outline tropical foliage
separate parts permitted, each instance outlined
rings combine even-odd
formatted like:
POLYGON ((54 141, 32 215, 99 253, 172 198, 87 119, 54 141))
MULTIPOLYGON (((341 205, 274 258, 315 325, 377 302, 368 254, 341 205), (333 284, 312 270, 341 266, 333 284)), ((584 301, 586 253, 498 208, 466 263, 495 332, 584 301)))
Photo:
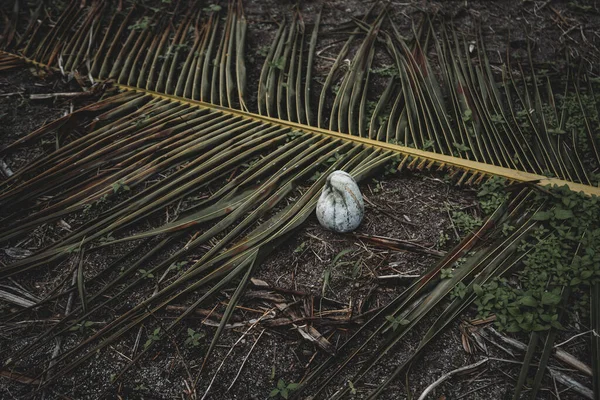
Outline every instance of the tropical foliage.
MULTIPOLYGON (((327 174, 341 168, 360 180, 385 167, 447 170, 457 184, 480 184, 493 176, 527 184, 505 187, 492 179, 480 194, 490 215, 438 263, 366 323, 332 356, 292 389, 283 382, 272 392, 296 397, 307 393, 341 399, 423 319, 450 297, 414 353, 369 395, 375 398, 416 359, 431 340, 473 303, 483 318, 494 312, 502 329, 533 332, 515 397, 523 386, 539 339, 545 341, 532 396, 539 390, 550 351, 570 296, 581 296, 591 288, 592 322, 598 324, 599 229, 598 186, 598 106, 593 83, 582 70, 570 69, 561 81, 535 70, 530 52, 527 65, 511 65, 508 57, 499 74, 492 70, 481 34, 472 46, 449 25, 425 18, 409 40, 402 34, 383 5, 375 5, 362 20, 353 21, 319 91, 315 82, 316 48, 324 32, 318 14, 309 28, 299 11, 280 23, 266 54, 255 92, 248 92, 246 35, 248 28, 241 2, 208 6, 195 1, 166 2, 157 9, 141 3, 71 0, 62 10, 16 0, 0 31, 0 71, 29 65, 56 70, 89 84, 112 81, 114 90, 102 99, 46 125, 0 150, 0 157, 52 138, 57 145, 0 184, 1 223, 0 244, 14 243, 45 224, 57 224, 69 215, 86 215, 86 221, 35 254, 0 268, 2 280, 67 263, 72 265, 73 283, 58 287, 51 295, 5 318, 17 319, 60 302, 70 304, 62 318, 26 346, 11 353, 5 367, 16 370, 55 340, 76 329, 85 330, 88 321, 128 297, 134 287, 154 287, 151 297, 136 299, 128 311, 110 314, 110 321, 31 372, 42 380, 39 391, 53 384, 141 325, 152 323, 156 314, 175 301, 186 300, 187 307, 177 318, 153 330, 143 347, 114 380, 118 379, 185 318, 225 288, 235 288, 205 357, 210 357, 244 290, 260 262, 311 215, 327 174), (110 249, 119 255, 89 276, 83 273, 85 257, 110 249), (526 289, 508 290, 502 277, 510 270, 519 270, 526 289), (344 383, 340 373, 368 350, 367 359, 344 383), (383 70, 373 62, 380 53, 391 62, 383 70), (376 77, 385 82, 381 94, 370 90, 376 77), (373 353, 368 346, 376 340, 381 342, 373 353), (162 219, 165 208, 173 213, 162 219)), ((592 338, 594 370, 599 365, 597 334, 592 338)))

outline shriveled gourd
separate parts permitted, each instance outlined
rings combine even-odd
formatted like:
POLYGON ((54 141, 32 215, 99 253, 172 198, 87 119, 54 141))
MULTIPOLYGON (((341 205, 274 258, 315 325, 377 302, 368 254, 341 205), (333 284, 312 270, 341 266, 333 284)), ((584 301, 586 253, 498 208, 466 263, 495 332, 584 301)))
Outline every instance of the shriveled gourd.
POLYGON ((364 215, 364 204, 363 199, 357 184, 351 175, 343 171, 334 171, 328 176, 321 195, 317 203, 316 210, 317 217, 320 223, 325 228, 337 232, 349 232, 355 230, 360 224, 364 215))

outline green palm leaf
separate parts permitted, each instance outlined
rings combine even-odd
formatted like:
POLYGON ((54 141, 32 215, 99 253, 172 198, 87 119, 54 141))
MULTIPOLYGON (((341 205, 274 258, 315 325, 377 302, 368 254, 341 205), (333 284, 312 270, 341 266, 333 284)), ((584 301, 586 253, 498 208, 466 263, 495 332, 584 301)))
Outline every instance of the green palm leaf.
MULTIPOLYGON (((135 4, 123 10, 123 2, 72 0, 60 15, 42 4, 23 10, 15 0, 14 18, 0 30, 0 71, 31 65, 89 77, 90 81, 112 81, 119 93, 58 119, 0 150, 0 157, 55 135, 61 146, 37 159, 0 184, 2 245, 23 237, 42 224, 54 223, 69 215, 93 214, 89 221, 28 258, 0 267, 1 279, 79 258, 76 283, 9 317, 14 318, 77 292, 81 302, 65 317, 11 357, 7 365, 12 367, 138 288, 147 285, 149 277, 160 277, 153 293, 85 339, 60 354, 37 375, 46 378, 39 391, 63 377, 132 330, 151 322, 155 314, 177 300, 192 297, 194 302, 158 334, 168 336, 183 318, 227 287, 236 287, 204 360, 209 357, 248 282, 261 260, 311 215, 327 175, 337 169, 348 171, 359 181, 396 159, 396 167, 452 169, 460 184, 495 176, 538 185, 563 185, 591 196, 600 194, 592 172, 600 164, 595 137, 577 85, 576 95, 586 123, 586 136, 563 136, 567 115, 557 107, 549 79, 546 98, 539 89, 540 81, 531 64, 531 86, 515 77, 509 64, 500 83, 493 75, 481 35, 477 42, 477 64, 468 45, 449 25, 434 29, 433 21, 424 22, 411 42, 403 38, 384 7, 374 6, 362 20, 355 21, 317 96, 313 83, 316 50, 321 30, 319 13, 309 33, 299 12, 280 23, 263 65, 255 94, 247 92, 246 37, 248 26, 240 1, 230 1, 227 7, 202 8, 197 2, 166 4, 161 10, 135 4), (367 111, 373 61, 380 51, 390 58, 397 72, 389 78, 370 115, 367 111), (130 250, 89 279, 83 279, 83 255, 131 244, 130 250), (166 207, 180 210, 174 219, 162 221, 159 215, 166 207), (435 75, 427 52, 435 51, 441 74, 435 75), (209 243, 211 247, 197 260, 190 257, 209 243), (287 203, 286 198, 297 192, 295 202, 287 203), (145 220, 154 224, 138 229, 145 220), (332 97, 334 82, 339 89, 332 97), (341 67, 348 56, 348 68, 341 67)), ((419 355, 426 345, 475 300, 474 289, 518 266, 523 255, 516 250, 536 224, 527 205, 534 193, 526 187, 495 212, 478 232, 465 238, 454 250, 355 333, 340 351, 312 372, 293 395, 298 396, 314 383, 318 394, 326 392, 342 370, 374 341, 387 334, 385 342, 353 376, 355 384, 458 285, 464 285, 466 293, 445 308, 413 354, 370 396, 375 397, 419 355), (440 279, 440 272, 470 250, 475 252, 451 279, 440 279), (505 221, 518 227, 507 239, 499 233, 505 221), (376 330, 360 346, 355 343, 368 327, 376 330), (399 328, 390 321, 403 320, 399 328)), ((148 351, 153 341, 120 371, 119 377, 148 351)), ((535 355, 532 344, 524 367, 535 355)), ((539 388, 544 367, 534 381, 539 388)), ((344 388, 334 398, 347 394, 350 388, 344 388)), ((598 346, 594 338, 595 366, 598 346)), ((595 284, 592 298, 598 298, 595 284)))

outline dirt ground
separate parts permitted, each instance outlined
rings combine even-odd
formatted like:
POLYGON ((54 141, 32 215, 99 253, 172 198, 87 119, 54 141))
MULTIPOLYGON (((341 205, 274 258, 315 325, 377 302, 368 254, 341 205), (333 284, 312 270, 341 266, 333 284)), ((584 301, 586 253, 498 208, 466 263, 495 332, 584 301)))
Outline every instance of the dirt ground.
MULTIPOLYGON (((377 175, 359 185, 366 200, 365 220, 354 234, 335 234, 322 229, 313 215, 292 239, 284 243, 261 265, 204 371, 198 376, 204 354, 232 291, 223 291, 210 308, 186 319, 174 334, 162 342, 116 385, 111 385, 111 378, 132 358, 134 348, 152 332, 149 327, 131 334, 44 394, 46 398, 96 399, 102 394, 109 398, 186 399, 193 388, 200 398, 211 387, 206 399, 265 399, 281 378, 287 383, 299 382, 313 367, 327 358, 327 350, 334 352, 375 311, 386 304, 410 284, 410 277, 421 274, 466 233, 456 231, 450 217, 452 211, 460 210, 481 218, 474 188, 458 187, 442 173, 404 171, 392 176, 377 175), (364 237, 373 235, 404 240, 419 245, 422 251, 398 251, 375 246, 364 237), (331 347, 306 340, 299 331, 309 323, 331 347), (184 344, 191 328, 198 334, 196 343, 184 344), (330 281, 324 285, 326 270, 330 281)), ((592 76, 600 59, 600 5, 595 1, 406 1, 389 1, 389 10, 400 29, 408 34, 425 12, 451 22, 473 40, 480 26, 492 64, 501 66, 509 49, 512 60, 527 60, 527 37, 534 42, 534 64, 559 74, 564 71, 565 52, 591 66, 592 76)), ((30 100, 30 94, 80 91, 79 85, 60 76, 36 76, 27 69, 0 74, 0 146, 4 146, 49 121, 90 102, 93 98, 30 100)), ((391 384, 382 399, 406 399, 415 397, 443 374, 481 359, 482 351, 469 354, 464 350, 459 321, 454 322, 429 348, 418 364, 413 366, 406 378, 391 384)), ((475 374, 455 377, 438 387, 430 399, 509 399, 519 370, 519 364, 493 360, 475 374)), ((314 1, 299 5, 308 26, 322 6, 324 39, 317 64, 315 82, 321 82, 337 47, 326 48, 335 41, 335 31, 343 22, 362 17, 372 5, 372 1, 314 1)), ((295 6, 289 1, 270 0, 244 3, 248 23, 248 49, 256 49, 269 44, 279 20, 290 15, 295 6)), ((415 349, 421 336, 433 321, 433 315, 414 331, 358 386, 352 398, 363 398, 415 349)), ((26 327, 4 322, 0 331, 0 359, 47 327, 48 322, 32 323, 26 327)), ((25 276, 18 283, 40 298, 47 289, 44 285, 62 280, 70 266, 56 276, 46 272, 25 276)), ((16 170, 54 144, 50 142, 15 153, 3 161, 9 169, 16 170)), ((0 398, 23 399, 32 386, 0 378, 0 398)), ((577 399, 581 398, 547 378, 539 398, 577 399)), ((249 53, 248 93, 254 93, 264 56, 249 53)), ((577 338, 562 347, 588 364, 589 344, 585 338, 577 338)), ((10 245, 35 250, 54 235, 50 230, 40 239, 10 245)), ((587 323, 584 319, 561 335, 562 342, 576 332, 585 331, 587 323)), ((157 317, 157 327, 178 316, 176 307, 157 317)), ((96 254, 90 262, 102 266, 114 259, 114 254, 96 254)), ((489 357, 510 359, 504 351, 488 343, 489 357)), ((67 222, 75 226, 86 223, 86 216, 73 216, 67 222)), ((375 94, 381 91, 385 81, 375 79, 371 90, 375 94)), ((0 314, 14 311, 13 307, 0 303, 0 314)), ((12 260, 3 248, 0 262, 7 264, 12 260)), ((147 295, 152 288, 142 288, 131 297, 147 295)), ((108 314, 128 307, 126 301, 108 314)), ((585 377, 577 375, 581 382, 590 386, 585 377)), ((65 342, 74 341, 78 332, 65 342)), ((50 348, 39 350, 50 355, 50 348)), ((51 320, 49 315, 38 317, 51 320)))

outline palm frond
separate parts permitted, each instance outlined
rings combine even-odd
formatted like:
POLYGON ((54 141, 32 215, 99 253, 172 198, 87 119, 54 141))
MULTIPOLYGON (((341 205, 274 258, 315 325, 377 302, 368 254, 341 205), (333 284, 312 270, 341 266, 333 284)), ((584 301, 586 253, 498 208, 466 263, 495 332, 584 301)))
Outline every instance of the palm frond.
MULTIPOLYGON (((156 334, 169 336, 184 318, 228 286, 236 288, 207 352, 208 360, 249 279, 263 258, 310 217, 328 173, 341 168, 361 180, 393 161, 396 168, 448 170, 458 184, 480 182, 492 175, 540 186, 557 184, 588 195, 600 195, 593 173, 600 163, 594 134, 577 83, 574 89, 586 123, 586 136, 567 131, 567 112, 557 104, 549 78, 545 82, 535 72, 530 54, 530 77, 508 63, 499 82, 493 72, 480 34, 474 49, 448 25, 437 26, 425 19, 410 41, 402 36, 384 7, 373 6, 363 19, 354 21, 317 94, 313 82, 320 27, 320 13, 309 31, 299 11, 280 23, 263 64, 255 95, 247 90, 245 46, 248 26, 240 1, 230 1, 227 7, 202 8, 194 1, 166 4, 163 9, 98 0, 89 3, 72 0, 60 14, 40 4, 24 11, 15 0, 14 16, 0 31, 0 71, 30 64, 88 77, 91 82, 112 80, 119 93, 56 120, 0 150, 0 157, 55 135, 60 145, 0 183, 0 203, 3 211, 0 244, 12 243, 40 227, 73 215, 88 215, 90 219, 31 256, 0 268, 0 279, 74 262, 74 283, 8 318, 15 318, 77 293, 80 302, 59 322, 12 355, 8 366, 14 369, 45 346, 129 295, 132 289, 149 286, 148 278, 160 277, 152 293, 90 335, 36 370, 36 378, 46 377, 38 390, 48 387, 136 328, 152 323, 154 316, 176 301, 193 298, 185 311, 156 334), (84 259, 102 250, 125 248, 125 253, 85 280, 84 259), (381 93, 371 93, 374 58, 383 52, 394 68, 381 93), (440 75, 433 72, 431 51, 439 63, 440 75), (176 209, 175 217, 161 218, 164 209, 176 209), (547 95, 538 87, 545 83, 547 95)), ((340 349, 340 355, 328 359, 304 380, 296 397, 315 384, 317 395, 327 392, 343 370, 371 344, 385 336, 383 343, 355 373, 351 381, 357 383, 460 284, 464 290, 440 314, 415 350, 370 396, 375 398, 420 355, 425 346, 476 299, 475 289, 519 266, 524 254, 517 249, 537 224, 529 204, 535 192, 527 186, 499 208, 478 231, 470 235, 360 329, 340 349), (441 279, 440 270, 455 266, 459 257, 474 252, 450 279, 441 279), (501 234, 502 225, 509 222, 518 229, 506 237, 501 234), (370 329, 375 330, 360 344, 356 343, 370 329)), ((150 350, 152 341, 121 370, 119 377, 150 350)), ((524 381, 536 347, 532 343, 520 380, 524 381)), ((550 332, 542 358, 544 367, 554 337, 550 332)), ((344 386, 333 398, 345 396, 350 389, 344 386)), ((597 369, 597 344, 594 338, 594 365, 597 369)), ((544 369, 534 378, 538 388, 544 369)), ((565 94, 573 77, 568 73, 565 94)))

